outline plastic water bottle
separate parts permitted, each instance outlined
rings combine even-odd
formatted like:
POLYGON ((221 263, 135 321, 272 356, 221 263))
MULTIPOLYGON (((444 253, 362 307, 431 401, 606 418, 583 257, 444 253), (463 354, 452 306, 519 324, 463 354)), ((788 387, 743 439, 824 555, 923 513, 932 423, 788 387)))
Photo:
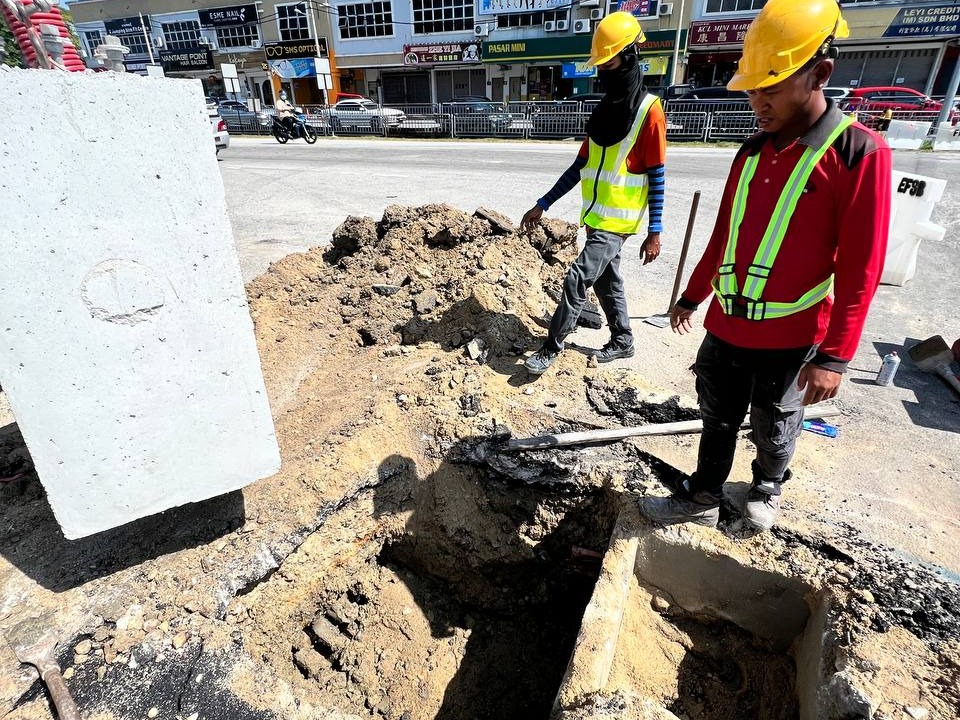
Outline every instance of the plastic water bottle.
POLYGON ((891 352, 883 357, 881 366, 875 379, 876 385, 887 386, 891 386, 900 364, 900 358, 896 352, 891 352))

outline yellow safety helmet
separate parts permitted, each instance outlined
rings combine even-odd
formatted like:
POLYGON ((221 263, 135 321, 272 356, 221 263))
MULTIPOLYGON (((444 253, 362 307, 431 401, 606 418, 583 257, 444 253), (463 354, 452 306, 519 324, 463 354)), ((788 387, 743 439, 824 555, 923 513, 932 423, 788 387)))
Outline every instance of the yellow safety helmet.
POLYGON ((826 52, 832 40, 849 37, 849 30, 836 0, 807 0, 801 3, 794 0, 769 0, 748 28, 745 38, 743 54, 735 74, 726 87, 731 90, 755 90, 776 84, 791 76, 815 56, 826 52))
POLYGON ((588 61, 588 66, 596 66, 607 62, 633 42, 645 42, 645 37, 638 21, 630 12, 618 11, 608 15, 601 20, 597 27, 592 39, 591 54, 588 61))

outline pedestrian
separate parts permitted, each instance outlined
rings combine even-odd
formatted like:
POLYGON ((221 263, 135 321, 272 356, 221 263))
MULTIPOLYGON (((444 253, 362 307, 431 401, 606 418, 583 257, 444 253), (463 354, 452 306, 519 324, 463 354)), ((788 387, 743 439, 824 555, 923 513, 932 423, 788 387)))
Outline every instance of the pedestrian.
POLYGON ((689 522, 715 527, 724 484, 731 470, 739 429, 748 409, 756 455, 752 465, 752 484, 743 506, 743 519, 750 528, 767 531, 774 523, 804 415, 803 406, 836 396, 845 369, 855 353, 884 264, 891 199, 891 151, 880 136, 842 113, 822 92, 834 67, 833 42, 849 33, 836 0, 770 0, 748 28, 739 67, 727 88, 746 91, 761 130, 742 145, 729 173, 712 237, 672 313, 672 329, 681 334, 691 331, 691 317, 701 302, 714 295, 704 321, 706 332, 695 362, 696 384, 703 425, 696 471, 668 498, 641 498, 639 507, 648 518, 660 524, 689 522))
POLYGON ((597 24, 588 65, 596 66, 605 93, 587 121, 587 135, 575 160, 551 188, 522 218, 521 227, 529 231, 536 226, 545 211, 577 185, 581 184, 582 204, 580 223, 586 227, 586 244, 564 279, 562 295, 543 346, 526 360, 525 366, 532 374, 543 374, 563 351, 565 337, 575 328, 590 287, 594 288, 611 332, 611 339, 596 355, 597 361, 604 362, 634 356, 634 344, 620 267, 621 251, 626 240, 640 228, 644 213, 649 210, 648 232, 640 250, 646 266, 660 254, 665 180, 664 175, 666 120, 659 99, 644 90, 637 45, 646 40, 636 18, 628 12, 613 12, 597 24))

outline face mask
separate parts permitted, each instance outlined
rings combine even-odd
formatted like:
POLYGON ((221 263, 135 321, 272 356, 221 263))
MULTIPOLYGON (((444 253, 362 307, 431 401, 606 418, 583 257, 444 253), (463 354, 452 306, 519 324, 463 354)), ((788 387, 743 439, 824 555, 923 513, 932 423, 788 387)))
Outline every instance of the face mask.
POLYGON ((635 47, 631 45, 620 53, 621 63, 616 69, 608 70, 598 70, 598 79, 606 93, 616 96, 625 94, 630 86, 631 75, 637 71, 637 62, 638 58, 635 47))

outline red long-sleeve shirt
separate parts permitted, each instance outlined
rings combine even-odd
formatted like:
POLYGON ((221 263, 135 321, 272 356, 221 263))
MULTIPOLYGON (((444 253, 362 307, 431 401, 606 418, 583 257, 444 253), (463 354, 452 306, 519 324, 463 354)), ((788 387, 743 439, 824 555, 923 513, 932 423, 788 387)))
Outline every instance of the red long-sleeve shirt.
MULTIPOLYGON (((856 352, 870 304, 882 273, 887 244, 891 191, 891 151, 880 136, 856 122, 837 138, 813 171, 797 205, 761 299, 792 302, 834 273, 834 296, 805 311, 781 318, 756 321, 724 314, 719 302, 711 302, 704 323, 706 329, 722 340, 739 347, 765 349, 796 348, 820 343, 816 363, 842 372, 856 352)), ((747 157, 759 154, 759 163, 749 189, 747 205, 736 248, 736 274, 739 289, 744 287, 747 266, 751 264, 786 181, 806 147, 819 147, 839 120, 839 112, 832 104, 822 118, 800 139, 778 153, 769 137, 761 133, 746 142, 736 157, 727 180, 713 234, 683 293, 682 304, 693 308, 713 294, 711 284, 722 261, 728 237, 731 210, 738 180, 747 157)))

